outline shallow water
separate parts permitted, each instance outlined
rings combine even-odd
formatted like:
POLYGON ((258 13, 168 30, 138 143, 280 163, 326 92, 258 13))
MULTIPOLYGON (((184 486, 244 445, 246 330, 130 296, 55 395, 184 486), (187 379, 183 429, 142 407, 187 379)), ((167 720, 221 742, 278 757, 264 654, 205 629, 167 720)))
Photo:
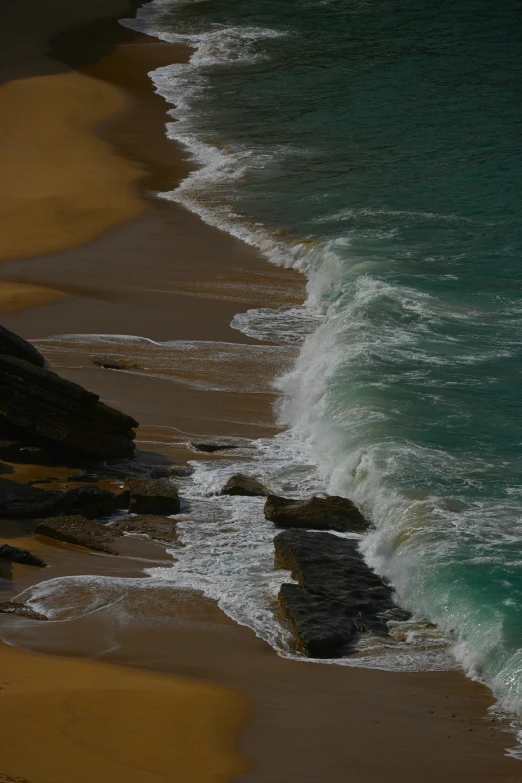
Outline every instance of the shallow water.
POLYGON ((471 676, 483 677, 507 708, 522 710, 522 586, 520 349, 522 337, 519 261, 522 235, 519 208, 522 155, 520 142, 521 2, 505 0, 495 5, 477 0, 438 3, 349 0, 186 1, 157 0, 140 10, 138 20, 126 23, 168 40, 189 42, 197 48, 189 64, 163 68, 151 75, 156 87, 175 107, 167 133, 190 147, 201 168, 165 197, 181 202, 263 250, 272 261, 304 270, 309 278, 307 307, 284 314, 265 310, 238 315, 234 325, 252 335, 302 346, 294 369, 276 383, 282 392, 281 419, 290 429, 284 448, 289 463, 299 467, 303 448, 316 466, 318 487, 354 498, 376 526, 361 544, 369 562, 394 583, 400 602, 451 636, 454 652, 471 676))

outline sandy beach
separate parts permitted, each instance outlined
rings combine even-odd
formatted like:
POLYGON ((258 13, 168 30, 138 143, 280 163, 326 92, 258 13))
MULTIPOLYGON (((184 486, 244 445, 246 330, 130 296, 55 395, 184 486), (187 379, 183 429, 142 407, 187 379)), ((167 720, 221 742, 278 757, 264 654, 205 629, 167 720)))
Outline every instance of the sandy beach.
MULTIPOLYGON (((103 400, 140 420, 138 446, 178 459, 195 458, 184 446, 189 437, 256 437, 276 434, 270 378, 293 360, 291 350, 260 364, 248 356, 249 347, 260 343, 229 327, 235 313, 251 308, 289 305, 303 301, 305 280, 297 273, 270 266, 256 250, 204 223, 197 216, 153 194, 173 187, 191 168, 186 152, 164 136, 167 106, 153 91, 147 72, 191 55, 187 48, 165 44, 123 28, 115 20, 133 14, 138 3, 113 0, 88 4, 52 0, 44 11, 32 0, 21 11, 14 3, 3 12, 0 105, 3 144, 0 154, 5 175, 0 186, 0 310, 3 325, 40 345, 56 372, 100 394, 103 400), (94 366, 93 356, 125 356, 125 345, 59 347, 56 335, 131 335, 158 342, 174 340, 188 343, 185 375, 166 378, 150 348, 145 373, 121 373, 94 366), (215 343, 222 345, 219 363, 213 357, 215 343)), ((504 753, 514 742, 487 712, 494 700, 488 690, 456 671, 411 674, 359 669, 283 659, 246 627, 235 624, 210 600, 192 592, 161 588, 143 593, 143 567, 170 559, 158 544, 123 538, 119 557, 98 556, 34 538, 30 548, 50 564, 52 577, 96 574, 114 577, 119 611, 110 606, 69 620, 43 623, 2 616, 0 656, 0 736, 3 750, 0 780, 30 783, 77 783, 132 781, 299 783, 402 781, 512 783, 522 780, 522 764, 504 753)), ((42 579, 41 572, 18 566, 0 575, 5 601, 42 579)), ((27 547, 28 530, 17 523, 1 523, 0 541, 27 547)))

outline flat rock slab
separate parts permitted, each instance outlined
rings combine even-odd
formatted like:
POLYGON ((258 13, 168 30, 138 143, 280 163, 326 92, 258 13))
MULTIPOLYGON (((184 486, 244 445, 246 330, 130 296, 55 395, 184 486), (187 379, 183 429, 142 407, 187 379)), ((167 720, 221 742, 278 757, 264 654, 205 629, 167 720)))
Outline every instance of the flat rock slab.
POLYGON ((22 549, 5 544, 0 546, 0 559, 6 560, 12 562, 29 566, 46 567, 47 565, 44 561, 27 550, 22 549))
POLYGON ((314 497, 304 501, 290 499, 269 495, 264 508, 265 518, 273 522, 277 526, 283 528, 301 528, 315 530, 333 530, 339 532, 352 532, 361 533, 366 531, 370 526, 368 522, 362 515, 353 502, 348 499, 337 496, 331 496, 326 498, 314 497))
POLYGON ((123 532, 144 534, 160 541, 176 543, 178 539, 176 527, 176 521, 167 517, 156 515, 139 515, 119 520, 108 528, 109 532, 115 530, 118 534, 123 532))
POLYGON ((323 638, 321 655, 328 654, 333 655, 339 644, 335 631, 340 629, 346 639, 350 626, 346 622, 349 618, 357 631, 367 630, 387 634, 387 621, 394 619, 405 619, 408 615, 394 604, 392 589, 366 565, 357 547, 357 542, 327 533, 296 530, 288 530, 281 533, 274 539, 276 567, 287 569, 297 581, 304 594, 285 588, 280 592, 281 606, 294 628, 302 648, 313 656, 314 643, 309 639, 323 638), (311 601, 312 596, 322 601, 311 601))
POLYGON ((130 494, 129 510, 131 513, 151 515, 167 515, 179 513, 180 509, 180 500, 177 488, 172 485, 166 480, 161 480, 137 478, 131 478, 125 480, 124 487, 130 494))
POLYGON ((46 621, 50 618, 32 609, 25 604, 18 602, 0 602, 0 613, 5 614, 11 614, 34 620, 46 621))
POLYGON ((309 592, 298 585, 292 584, 283 584, 280 589, 279 596, 280 604, 286 616, 290 621, 297 638, 300 650, 310 657, 339 657, 345 652, 356 632, 356 626, 346 607, 340 602, 327 599, 309 592))
POLYGON ((23 485, 0 477, 0 518, 11 519, 39 519, 60 515, 81 514, 90 518, 104 517, 108 516, 121 506, 121 498, 108 490, 97 487, 81 487, 64 492, 58 491, 46 491, 35 486, 23 485))
POLYGON ((52 517, 39 524, 34 533, 64 542, 111 554, 116 554, 111 545, 115 536, 119 535, 119 531, 109 532, 109 529, 99 523, 94 522, 82 516, 75 515, 71 516, 52 517))
POLYGON ((235 474, 229 478, 221 492, 222 495, 237 496, 267 496, 267 488, 257 479, 241 474, 235 474))

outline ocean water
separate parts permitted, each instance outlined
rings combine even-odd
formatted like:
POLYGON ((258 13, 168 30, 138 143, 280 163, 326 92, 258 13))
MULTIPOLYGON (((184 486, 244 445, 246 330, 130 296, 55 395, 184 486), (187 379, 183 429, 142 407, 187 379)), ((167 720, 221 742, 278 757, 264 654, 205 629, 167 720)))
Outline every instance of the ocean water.
MULTIPOLYGON (((248 471, 264 475, 276 490, 304 496, 318 490, 352 497, 375 525, 360 543, 368 562, 394 584, 399 602, 414 613, 412 625, 398 630, 395 646, 373 657, 373 664, 393 668, 445 668, 455 657, 471 676, 486 681, 505 708, 522 713, 522 407, 520 403, 522 330, 521 263, 522 129, 522 2, 515 0, 444 0, 438 4, 415 0, 155 0, 123 23, 170 41, 186 42, 195 48, 190 63, 162 68, 150 75, 158 91, 173 105, 167 133, 187 145, 200 168, 165 195, 260 248, 272 262, 301 269, 308 277, 308 299, 304 307, 275 311, 266 308, 237 315, 233 325, 251 335, 300 348, 291 370, 275 381, 281 395, 279 417, 289 428, 281 437, 252 444, 248 471)), ((213 495, 233 468, 225 462, 199 468, 186 493, 207 517, 213 502, 220 525, 183 525, 186 548, 171 576, 156 568, 150 575, 215 595, 231 616, 251 627, 283 654, 291 654, 288 636, 275 617, 271 602, 284 576, 271 571, 271 531, 263 525, 260 507, 247 527, 241 499, 222 500, 213 495)), ((364 652, 351 663, 373 665, 364 652)))

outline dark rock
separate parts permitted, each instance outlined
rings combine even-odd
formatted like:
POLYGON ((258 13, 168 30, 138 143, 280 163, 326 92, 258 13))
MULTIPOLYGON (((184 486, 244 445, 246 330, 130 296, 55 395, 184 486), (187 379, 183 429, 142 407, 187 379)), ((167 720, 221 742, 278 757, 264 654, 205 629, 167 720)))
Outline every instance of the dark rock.
POLYGON ((10 465, 0 462, 0 475, 3 475, 10 474, 14 473, 14 468, 10 465))
POLYGON ((62 378, 49 370, 10 356, 0 355, 0 426, 14 427, 46 445, 74 452, 83 455, 108 459, 134 456, 134 428, 138 425, 134 419, 100 402, 99 397, 76 384, 62 378))
POLYGON ((345 652, 356 631, 355 624, 343 604, 309 592, 294 584, 283 584, 280 589, 279 596, 280 604, 285 614, 290 621, 296 634, 301 651, 312 657, 339 657, 345 652))
POLYGON ((131 361, 123 359, 93 359, 92 362, 95 365, 104 369, 117 370, 133 370, 140 369, 139 365, 131 361))
POLYGON ((94 473, 84 472, 77 474, 73 474, 66 476, 66 481, 86 483, 95 483, 102 480, 102 476, 94 473))
POLYGON ((276 526, 284 528, 303 528, 317 530, 333 530, 339 532, 365 532, 369 527, 369 523, 362 515, 352 501, 338 496, 332 496, 325 498, 313 497, 305 501, 292 500, 272 495, 269 495, 266 502, 264 512, 267 519, 274 522, 276 526))
POLYGON ((55 477, 47 477, 49 478, 35 479, 29 480, 27 483, 28 486, 31 486, 45 484, 49 484, 59 480, 55 477))
POLYGON ((53 514, 59 497, 65 493, 48 491, 39 488, 19 484, 0 477, 0 518, 16 519, 20 518, 33 519, 45 517, 53 514))
POLYGON ((194 468, 187 464, 182 465, 158 466, 151 467, 148 476, 153 479, 176 477, 182 478, 191 476, 194 472, 194 468))
POLYGON ((61 497, 57 499, 56 508, 57 515, 71 515, 80 514, 91 519, 109 516, 119 507, 119 501, 118 496, 108 490, 95 486, 88 486, 71 489, 65 493, 61 493, 61 497))
POLYGON ((45 367, 45 359, 34 346, 19 336, 10 331, 4 327, 0 325, 0 354, 4 354, 18 358, 40 367, 45 367))
POLYGON ((242 474, 236 474, 231 476, 224 487, 221 492, 222 495, 262 496, 267 495, 267 489, 259 480, 242 474))
POLYGON ((164 516, 152 515, 139 515, 119 520, 109 526, 108 530, 112 531, 145 534, 157 540, 176 543, 178 539, 176 527, 176 521, 164 516))
POLYGON ((118 496, 108 490, 97 487, 83 487, 72 489, 67 492, 55 491, 46 491, 34 486, 23 485, 4 479, 0 478, 0 518, 15 519, 39 519, 62 514, 82 514, 88 517, 100 517, 107 516, 114 512, 119 506, 118 496))
POLYGON ((43 621, 49 620, 46 616, 36 611, 24 604, 19 602, 13 602, 0 602, 0 613, 7 614, 12 614, 29 619, 43 621))
POLYGON ((36 534, 44 536, 68 543, 111 554, 116 554, 111 546, 115 535, 119 535, 119 531, 114 531, 79 515, 52 517, 37 525, 36 534))
MULTIPOLYGON (((286 589, 281 593, 283 609, 293 625, 303 648, 311 654, 311 638, 323 638, 322 647, 331 651, 328 640, 336 626, 344 618, 339 628, 345 639, 348 633, 349 627, 345 620, 350 619, 358 630, 369 630, 379 633, 387 634, 387 622, 392 619, 404 619, 408 615, 394 605, 392 589, 367 566, 358 550, 356 541, 342 538, 329 533, 316 533, 299 530, 286 530, 274 539, 277 567, 289 570, 307 596, 286 589), (323 603, 307 601, 309 596, 324 599, 323 603), (309 621, 305 622, 307 607, 310 611, 309 621), (325 626, 320 629, 321 613, 325 626)), ((333 636, 331 644, 332 649, 338 645, 337 637, 333 636)))
POLYGON ((130 493, 129 511, 132 513, 141 514, 166 515, 179 513, 180 509, 180 501, 177 489, 166 481, 162 480, 155 480, 140 478, 131 478, 126 480, 124 486, 130 493))
POLYGON ((16 464, 27 464, 51 466, 59 466, 64 465, 70 460, 74 459, 73 455, 55 447, 39 445, 28 442, 25 438, 17 439, 6 439, 0 440, 0 458, 16 464))
POLYGON ((191 445, 195 450, 206 453, 212 453, 235 449, 240 447, 236 444, 224 443, 200 442, 191 442, 190 446, 191 445))
POLYGON ((20 564, 31 566, 44 567, 48 565, 42 560, 28 551, 6 544, 0 545, 0 559, 6 560, 20 564))

